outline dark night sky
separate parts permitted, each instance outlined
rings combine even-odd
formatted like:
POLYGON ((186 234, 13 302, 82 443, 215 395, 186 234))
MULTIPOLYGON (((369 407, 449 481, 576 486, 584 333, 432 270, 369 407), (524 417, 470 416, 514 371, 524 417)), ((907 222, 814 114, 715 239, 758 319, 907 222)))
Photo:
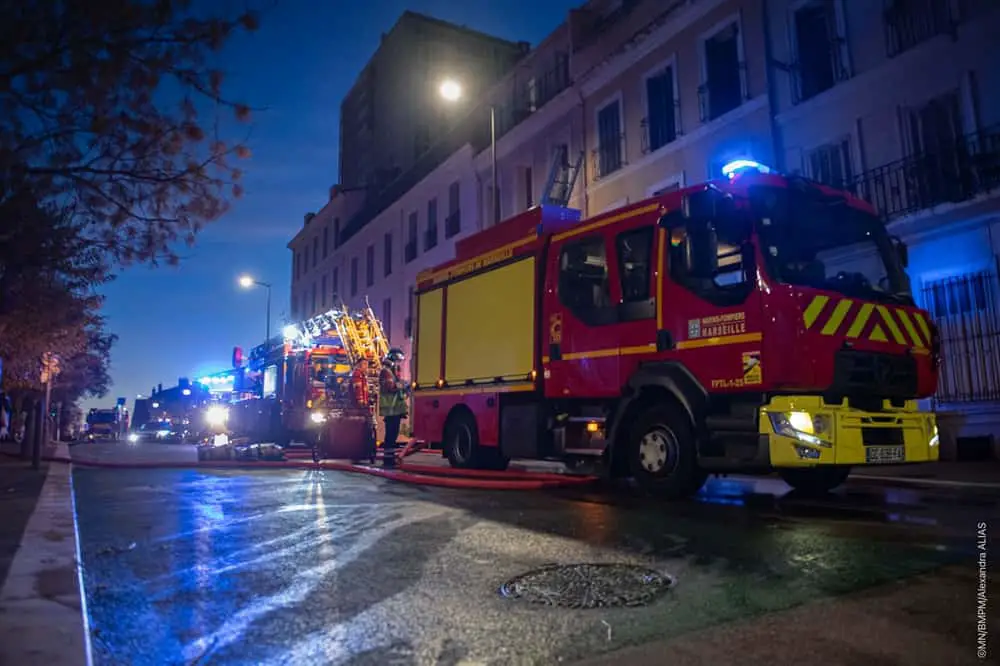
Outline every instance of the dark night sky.
POLYGON ((87 402, 87 407, 113 403, 115 396, 127 397, 130 409, 136 394, 147 394, 157 382, 172 387, 180 375, 195 378, 204 373, 226 369, 234 344, 247 348, 264 340, 264 290, 244 291, 237 288, 237 275, 246 272, 273 284, 272 329, 277 327, 289 307, 290 265, 286 244, 301 225, 303 213, 319 209, 337 176, 339 104, 380 40, 406 8, 512 40, 537 44, 564 19, 569 9, 583 3, 579 0, 464 0, 371 0, 358 2, 343 0, 278 0, 277 6, 264 15, 260 31, 235 39, 225 52, 222 65, 227 72, 228 95, 267 109, 255 115, 250 142, 254 157, 244 163, 246 194, 223 219, 207 228, 178 268, 131 268, 106 288, 105 310, 111 329, 121 337, 114 350, 112 394, 101 400, 87 402))

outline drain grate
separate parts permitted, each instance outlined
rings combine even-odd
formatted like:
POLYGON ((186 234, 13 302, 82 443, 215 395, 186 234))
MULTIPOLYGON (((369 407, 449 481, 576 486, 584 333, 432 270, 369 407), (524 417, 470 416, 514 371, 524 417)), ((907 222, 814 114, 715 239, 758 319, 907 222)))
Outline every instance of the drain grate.
POLYGON ((578 609, 643 606, 652 602, 670 588, 675 581, 671 576, 643 567, 621 564, 582 564, 550 565, 517 576, 501 585, 499 591, 502 596, 535 604, 578 609))

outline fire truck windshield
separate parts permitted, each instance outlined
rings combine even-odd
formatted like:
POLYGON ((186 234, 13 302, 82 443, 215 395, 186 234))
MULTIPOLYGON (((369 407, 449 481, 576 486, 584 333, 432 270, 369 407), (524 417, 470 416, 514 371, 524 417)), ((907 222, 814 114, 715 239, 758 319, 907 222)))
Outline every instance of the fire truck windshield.
POLYGON ((912 304, 908 282, 891 239, 882 222, 872 214, 848 205, 842 197, 826 197, 819 190, 793 187, 786 188, 752 188, 750 195, 753 206, 759 216, 758 228, 764 255, 772 278, 784 283, 835 291, 852 297, 912 304))
POLYGON ((114 412, 94 412, 88 415, 87 422, 94 424, 107 424, 114 423, 116 419, 114 412))

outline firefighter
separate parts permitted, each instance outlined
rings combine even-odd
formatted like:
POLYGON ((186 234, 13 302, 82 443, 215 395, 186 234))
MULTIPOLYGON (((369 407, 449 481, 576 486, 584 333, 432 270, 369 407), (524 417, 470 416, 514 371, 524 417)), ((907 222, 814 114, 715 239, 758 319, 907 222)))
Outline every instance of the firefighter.
POLYGON ((395 466, 395 450, 402 419, 407 416, 406 392, 406 386, 400 378, 400 369, 405 356, 400 348, 392 348, 385 357, 379 379, 379 413, 385 423, 384 457, 383 466, 390 469, 395 466))
POLYGON ((359 410, 363 410, 367 422, 366 433, 366 454, 371 462, 375 463, 375 446, 376 440, 374 419, 371 410, 369 390, 369 359, 363 356, 357 363, 352 375, 352 385, 354 402, 359 410))

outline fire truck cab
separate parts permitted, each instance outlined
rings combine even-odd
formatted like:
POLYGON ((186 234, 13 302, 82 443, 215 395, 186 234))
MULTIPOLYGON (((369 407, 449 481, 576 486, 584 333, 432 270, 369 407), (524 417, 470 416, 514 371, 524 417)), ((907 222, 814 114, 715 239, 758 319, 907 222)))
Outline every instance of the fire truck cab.
POLYGON ((933 395, 937 384, 938 338, 930 317, 914 306, 905 272, 906 246, 890 236, 870 205, 844 192, 759 167, 732 172, 729 178, 656 197, 585 221, 568 209, 537 208, 460 242, 455 260, 419 276, 414 395, 414 435, 438 443, 454 466, 504 468, 511 457, 602 461, 613 474, 632 476, 648 490, 674 497, 696 493, 710 472, 779 472, 792 487, 826 491, 844 482, 852 466, 937 460, 937 431, 933 414, 919 411, 916 400, 933 395))

